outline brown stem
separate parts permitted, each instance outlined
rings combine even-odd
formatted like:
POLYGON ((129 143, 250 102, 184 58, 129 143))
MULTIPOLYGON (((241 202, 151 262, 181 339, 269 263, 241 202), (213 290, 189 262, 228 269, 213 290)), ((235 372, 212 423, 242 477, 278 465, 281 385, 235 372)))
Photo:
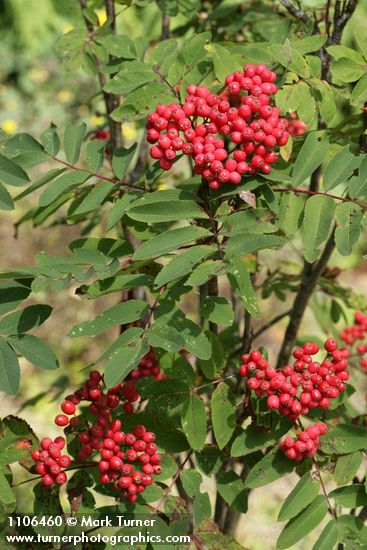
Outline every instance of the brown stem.
POLYGON ((170 16, 166 14, 163 14, 162 19, 162 25, 161 40, 165 40, 169 38, 170 34, 170 28, 169 30, 170 22, 170 16))
POLYGON ((189 460, 194 450, 190 450, 181 465, 178 469, 173 478, 171 483, 164 492, 164 493, 156 508, 156 511, 154 515, 158 515, 156 514, 159 513, 161 507, 164 503, 170 494, 177 481, 184 469, 186 464, 189 460))
POLYGON ((352 16, 358 4, 358 0, 349 0, 348 2, 344 2, 342 9, 340 7, 341 1, 337 0, 335 4, 334 15, 334 22, 333 31, 328 45, 334 45, 340 43, 343 31, 346 25, 352 16))
POLYGON ((227 504, 221 496, 217 490, 215 509, 214 520, 217 524, 220 530, 223 531, 228 510, 228 506, 227 504))
MULTIPOLYGON (((218 296, 218 290, 219 292, 218 285, 218 281, 217 277, 212 277, 208 282, 208 296, 218 296)), ((212 322, 209 322, 209 330, 215 334, 217 334, 218 330, 218 325, 212 322)))
POLYGON ((64 165, 71 169, 81 171, 88 173, 101 180, 106 181, 130 188, 137 189, 145 191, 145 187, 139 186, 125 182, 121 182, 121 181, 115 178, 110 178, 94 172, 90 170, 83 167, 73 165, 63 160, 51 155, 49 155, 52 159, 59 163, 64 165))
POLYGON ((288 188, 274 188, 273 191, 276 192, 292 192, 297 194, 316 195, 323 195, 342 202, 355 204, 359 206, 366 211, 367 207, 367 204, 356 200, 331 194, 324 192, 319 191, 310 189, 288 188))
MULTIPOLYGON (((224 527, 224 533, 229 534, 233 536, 239 520, 240 516, 240 512, 231 508, 230 508, 227 514, 224 527)), ((244 481, 249 471, 249 466, 245 463, 243 466, 240 476, 244 481)))
POLYGON ((335 226, 334 226, 319 260, 315 265, 305 262, 302 274, 300 287, 295 299, 291 310, 289 323, 282 344, 278 359, 277 368, 283 367, 288 361, 295 343, 296 337, 307 306, 312 295, 316 287, 318 280, 327 264, 335 247, 335 243, 334 236, 335 226))
POLYGON ((151 323, 153 315, 155 311, 159 304, 159 300, 166 287, 166 285, 164 285, 159 291, 159 292, 152 305, 150 308, 146 323, 144 329, 142 336, 146 333, 151 323))
POLYGON ((301 9, 297 7, 289 0, 280 0, 281 3, 287 10, 292 16, 306 24, 309 24, 311 21, 310 17, 301 9))
POLYGON ((328 509, 334 520, 337 520, 337 516, 335 511, 332 506, 330 501, 324 484, 319 466, 315 458, 312 459, 314 467, 317 473, 317 476, 320 482, 321 488, 327 503, 328 509))
POLYGON ((114 35, 116 32, 116 24, 115 5, 114 0, 105 0, 105 5, 106 13, 107 17, 111 20, 111 24, 110 27, 114 35))
POLYGON ((290 315, 292 310, 290 309, 276 316, 267 323, 261 327, 255 332, 253 336, 253 340, 254 340, 259 337, 259 336, 265 332, 275 324, 282 320, 284 318, 290 315))
MULTIPOLYGON (((367 153, 367 135, 364 131, 361 136, 360 145, 360 149, 362 153, 367 153)), ((363 126, 365 130, 367 127, 367 101, 364 105, 363 110, 363 126)))

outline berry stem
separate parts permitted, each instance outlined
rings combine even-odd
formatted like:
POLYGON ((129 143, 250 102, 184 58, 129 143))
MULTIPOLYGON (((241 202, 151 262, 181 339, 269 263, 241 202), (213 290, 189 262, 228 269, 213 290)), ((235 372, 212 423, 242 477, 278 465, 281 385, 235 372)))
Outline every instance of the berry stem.
MULTIPOLYGON (((326 500, 329 512, 332 516, 335 521, 337 520, 337 516, 335 511, 332 506, 326 490, 324 482, 322 477, 320 468, 314 456, 313 455, 312 460, 313 464, 316 471, 319 482, 324 496, 326 500)), ((304 432, 304 428, 300 419, 298 419, 298 425, 297 427, 297 423, 294 424, 296 431, 298 426, 304 432)))
POLYGON ((161 287, 161 288, 151 307, 150 308, 146 323, 144 329, 142 336, 142 338, 148 329, 151 323, 152 318, 155 311, 159 304, 159 300, 162 294, 166 288, 166 285, 165 285, 161 287))
POLYGON ((153 513, 153 517, 157 515, 161 510, 160 509, 161 507, 167 499, 169 495, 184 469, 191 456, 194 450, 190 450, 181 465, 176 472, 173 478, 171 483, 164 492, 164 493, 156 508, 156 510, 154 514, 153 513))
POLYGON ((335 521, 337 520, 337 516, 335 511, 332 506, 330 501, 324 484, 319 466, 315 458, 313 456, 312 461, 317 474, 318 479, 320 483, 322 491, 326 500, 329 512, 332 516, 335 521))
POLYGON ((212 385, 216 385, 229 379, 236 378, 236 375, 232 375, 222 378, 216 379, 210 382, 194 388, 195 393, 196 392, 201 389, 205 388, 212 385))
POLYGON ((322 195, 342 202, 355 204, 359 206, 366 211, 367 207, 367 204, 356 200, 331 194, 324 192, 305 189, 293 188, 276 188, 272 190, 275 192, 292 192, 297 194, 318 195, 322 195))
POLYGON ((271 320, 256 331, 253 335, 253 340, 257 339, 258 337, 274 325, 286 317, 290 315, 291 311, 291 309, 288 310, 276 316, 271 320))

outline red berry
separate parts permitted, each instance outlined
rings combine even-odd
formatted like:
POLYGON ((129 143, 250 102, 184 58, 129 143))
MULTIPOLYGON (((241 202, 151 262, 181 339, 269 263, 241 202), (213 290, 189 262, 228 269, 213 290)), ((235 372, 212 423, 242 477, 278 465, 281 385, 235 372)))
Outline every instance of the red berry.
POLYGON ((61 406, 62 411, 66 414, 69 415, 71 415, 75 413, 76 409, 75 405, 73 402, 69 401, 64 401, 61 406))
POLYGON ((326 351, 331 352, 335 351, 337 349, 338 345, 338 341, 332 338, 328 338, 330 339, 327 339, 324 345, 326 351))
POLYGON ((275 395, 270 395, 267 400, 267 404, 270 409, 279 409, 280 403, 279 398, 275 395))
POLYGON ((43 450, 47 450, 53 442, 51 438, 47 437, 45 438, 43 438, 40 443, 43 450))
POLYGON ((41 481, 42 485, 43 485, 47 487, 51 486, 54 482, 54 478, 53 476, 49 474, 44 474, 41 481))
POLYGON ((61 426, 65 426, 69 424, 69 420, 67 417, 67 416, 60 414, 55 417, 55 421, 56 425, 61 426))

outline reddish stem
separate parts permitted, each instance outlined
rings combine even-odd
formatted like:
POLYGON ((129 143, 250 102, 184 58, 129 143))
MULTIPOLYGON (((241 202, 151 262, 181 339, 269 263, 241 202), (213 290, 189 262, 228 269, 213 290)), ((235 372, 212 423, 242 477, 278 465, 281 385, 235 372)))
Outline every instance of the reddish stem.
POLYGON ((307 189, 291 188, 276 188, 272 190, 275 192, 290 192, 311 195, 323 195, 331 198, 337 200, 348 203, 352 203, 357 205, 364 209, 367 209, 367 204, 361 202, 353 199, 342 197, 324 192, 318 191, 312 191, 307 189))
POLYGON ((79 170, 90 174, 94 176, 99 179, 131 188, 146 191, 145 187, 139 186, 118 180, 118 179, 106 177, 85 168, 75 166, 54 156, 50 155, 52 159, 66 166, 71 169, 75 170, 79 170))

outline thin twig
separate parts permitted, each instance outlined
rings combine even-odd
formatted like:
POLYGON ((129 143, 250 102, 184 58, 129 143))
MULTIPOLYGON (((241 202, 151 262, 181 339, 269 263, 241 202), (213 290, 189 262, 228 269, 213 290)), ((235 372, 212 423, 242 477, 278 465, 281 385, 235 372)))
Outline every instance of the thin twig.
POLYGON ((322 195, 342 202, 355 204, 359 206, 366 211, 367 207, 367 204, 356 200, 331 194, 325 192, 315 191, 309 189, 291 188, 274 188, 273 191, 276 192, 292 192, 297 194, 318 195, 322 195))
POLYGON ((281 368, 287 363, 295 343, 296 338, 302 319, 309 301, 316 286, 319 278, 327 264, 335 247, 335 240, 334 238, 335 226, 334 226, 319 260, 315 266, 306 262, 302 273, 300 287, 293 304, 289 322, 283 341, 279 355, 277 364, 277 368, 281 368))
POLYGON ((110 178, 94 172, 88 169, 78 166, 73 165, 63 160, 51 155, 49 155, 52 159, 59 163, 64 165, 71 169, 85 172, 92 175, 97 178, 101 180, 110 182, 118 185, 140 190, 146 191, 145 187, 140 186, 121 181, 115 178, 110 178))
POLYGON ((175 485, 177 480, 180 476, 184 469, 186 464, 189 460, 193 451, 194 450, 190 450, 187 455, 185 459, 180 466, 174 476, 171 483, 164 492, 162 497, 157 506, 156 511, 153 515, 153 518, 159 512, 161 507, 167 499, 174 486, 175 485))
POLYGON ((255 332, 253 336, 253 341, 270 328, 275 324, 282 320, 284 318, 290 315, 290 314, 292 310, 290 309, 276 316, 267 323, 261 327, 255 332))
POLYGON ((310 17, 301 9, 296 7, 290 0, 280 0, 281 3, 287 10, 291 15, 300 21, 305 22, 303 23, 309 24, 311 21, 310 17))
POLYGON ((162 19, 162 25, 161 40, 165 40, 169 38, 170 34, 170 28, 169 30, 170 24, 170 16, 166 14, 163 14, 162 19))
POLYGON ((166 285, 162 286, 150 309, 146 323, 144 329, 142 336, 145 334, 149 327, 154 313, 159 304, 159 300, 162 294, 166 287, 166 285))
POLYGON ((193 391, 197 392, 199 390, 207 387, 212 385, 216 385, 227 380, 231 379, 236 377, 236 375, 230 375, 228 376, 223 378, 223 377, 214 380, 208 383, 195 387, 193 391))
POLYGON ((320 482, 321 487, 328 506, 328 509, 334 520, 338 520, 337 519, 336 513, 332 506, 329 498, 322 478, 321 471, 317 462, 315 458, 313 458, 312 461, 315 469, 317 473, 318 478, 320 482))

